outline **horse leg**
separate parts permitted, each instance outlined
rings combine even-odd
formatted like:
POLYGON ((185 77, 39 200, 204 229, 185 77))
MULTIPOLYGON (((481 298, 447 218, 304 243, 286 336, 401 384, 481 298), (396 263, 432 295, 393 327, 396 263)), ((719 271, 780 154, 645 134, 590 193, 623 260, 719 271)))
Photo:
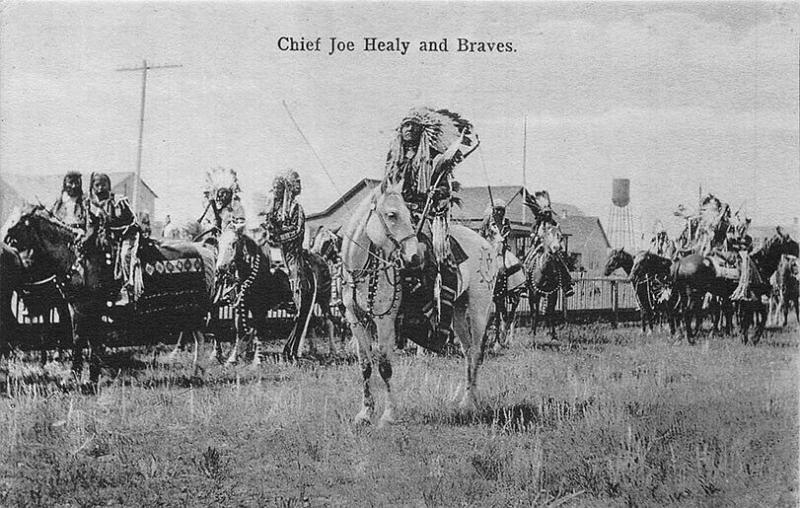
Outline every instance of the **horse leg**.
POLYGON ((387 316, 376 320, 376 326, 378 337, 377 363, 379 372, 386 386, 387 393, 386 404, 384 411, 377 426, 381 427, 395 422, 395 398, 390 383, 392 372, 391 358, 395 342, 395 333, 394 316, 387 316))
POLYGON ((766 326, 767 314, 767 310, 765 305, 761 302, 759 296, 758 299, 755 303, 756 309, 754 309, 754 313, 759 319, 755 326, 755 330, 753 338, 753 345, 757 345, 763 335, 766 326))
POLYGON ((356 340, 356 351, 362 375, 362 407, 354 419, 354 423, 358 425, 365 425, 370 424, 374 411, 375 406, 373 397, 370 388, 370 379, 372 371, 371 342, 371 338, 366 328, 359 322, 350 321, 353 335, 356 340))
POLYGON ((510 308, 507 314, 507 317, 505 345, 506 347, 510 347, 512 345, 514 336, 516 320, 516 311, 520 300, 518 296, 511 298, 510 304, 510 308))
POLYGON ((533 290, 531 290, 531 294, 529 296, 529 303, 531 319, 531 326, 532 334, 535 338, 537 332, 538 324, 538 318, 539 296, 533 294, 533 290))
POLYGON ((550 332, 550 337, 553 341, 557 340, 556 328, 555 309, 558 297, 554 293, 545 297, 547 298, 545 310, 546 314, 545 318, 550 332))
POLYGON ((193 367, 193 375, 197 375, 198 370, 199 366, 198 364, 199 352, 201 345, 204 344, 205 340, 203 333, 199 330, 193 330, 192 334, 194 341, 193 367))
POLYGON ((175 346, 168 356, 168 360, 173 363, 177 357, 178 354, 180 349, 183 337, 183 331, 180 331, 175 346))
POLYGON ((335 344, 335 328, 332 314, 331 314, 329 305, 325 305, 327 306, 323 306, 323 314, 322 318, 325 324, 327 330, 328 338, 328 343, 329 355, 334 356, 337 352, 335 344))
POLYGON ((748 342, 748 334, 750 323, 750 316, 748 310, 744 301, 740 301, 737 305, 741 338, 741 342, 746 345, 748 342))
POLYGON ((73 341, 72 342, 72 365, 71 369, 73 378, 79 385, 82 377, 83 367, 83 351, 86 341, 82 330, 84 318, 82 314, 74 306, 70 305, 69 309, 71 317, 71 324, 73 341))
POLYGON ((482 361, 486 345, 486 336, 485 332, 488 322, 490 305, 483 309, 476 308, 475 302, 470 302, 469 306, 460 303, 455 306, 454 324, 456 332, 461 340, 462 351, 464 355, 466 366, 466 383, 463 395, 460 402, 460 408, 465 411, 473 411, 478 408, 477 389, 477 377, 478 369, 482 361))
POLYGON ((502 334, 502 325, 504 322, 503 316, 505 309, 505 298, 498 298, 500 297, 494 299, 494 313, 489 320, 495 329, 494 340, 494 348, 495 352, 499 352, 503 345, 502 334))

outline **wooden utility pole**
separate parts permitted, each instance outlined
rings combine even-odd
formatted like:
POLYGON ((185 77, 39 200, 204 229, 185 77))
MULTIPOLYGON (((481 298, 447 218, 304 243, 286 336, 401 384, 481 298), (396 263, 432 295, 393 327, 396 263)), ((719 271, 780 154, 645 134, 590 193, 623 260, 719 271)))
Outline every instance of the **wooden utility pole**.
POLYGON ((143 60, 141 67, 125 68, 120 68, 116 71, 142 71, 142 77, 141 102, 140 115, 138 145, 136 172, 133 187, 133 194, 131 202, 135 216, 138 218, 138 210, 141 180, 142 151, 143 139, 143 132, 146 97, 147 71, 153 69, 177 68, 183 66, 178 64, 162 65, 148 65, 147 60, 143 60))
POLYGON ((527 202, 527 190, 526 169, 527 147, 527 115, 524 116, 523 135, 523 165, 522 169, 523 183, 523 192, 522 221, 524 225, 526 222, 526 211, 527 205, 524 204, 527 202))

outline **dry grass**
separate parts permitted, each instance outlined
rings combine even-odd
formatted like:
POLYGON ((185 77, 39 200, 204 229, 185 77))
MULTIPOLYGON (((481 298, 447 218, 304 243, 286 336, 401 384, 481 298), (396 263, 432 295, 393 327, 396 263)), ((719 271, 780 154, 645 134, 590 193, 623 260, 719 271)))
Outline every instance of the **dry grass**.
MULTIPOLYGON (((798 430, 797 330, 773 334, 757 347, 745 347, 730 339, 714 339, 698 346, 674 345, 663 334, 641 339, 633 329, 574 328, 562 333, 569 344, 560 350, 535 348, 528 337, 500 356, 487 358, 479 380, 486 409, 465 416, 455 408, 464 369, 459 358, 399 356, 394 368, 401 422, 388 429, 354 427, 352 419, 359 407, 359 370, 355 365, 299 366, 271 363, 257 367, 227 368, 208 363, 201 377, 193 377, 188 352, 176 365, 150 365, 148 354, 123 359, 107 370, 100 392, 90 397, 60 390, 57 381, 65 367, 53 363, 44 368, 13 361, 0 410, 0 505, 85 506, 197 506, 220 505, 255 506, 530 506, 534 505, 595 506, 797 506, 798 430)), ((374 383, 380 411, 384 389, 379 379, 374 383)))

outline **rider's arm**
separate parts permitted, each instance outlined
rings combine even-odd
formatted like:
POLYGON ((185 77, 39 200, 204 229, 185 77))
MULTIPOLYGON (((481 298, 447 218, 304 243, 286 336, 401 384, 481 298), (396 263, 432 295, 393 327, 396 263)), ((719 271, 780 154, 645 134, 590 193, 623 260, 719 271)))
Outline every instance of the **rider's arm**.
POLYGON ((278 235, 278 239, 281 243, 290 242, 302 237, 304 233, 305 223, 305 216, 302 207, 299 203, 296 203, 292 214, 285 221, 278 235))

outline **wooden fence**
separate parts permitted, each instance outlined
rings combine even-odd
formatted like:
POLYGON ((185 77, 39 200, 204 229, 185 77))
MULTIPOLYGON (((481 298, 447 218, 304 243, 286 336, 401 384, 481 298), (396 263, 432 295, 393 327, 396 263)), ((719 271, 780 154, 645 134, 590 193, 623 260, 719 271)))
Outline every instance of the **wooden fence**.
MULTIPOLYGON (((600 321, 616 323, 638 320, 638 312, 634 293, 630 283, 623 279, 613 278, 587 278, 575 276, 574 295, 566 299, 560 294, 556 308, 561 320, 572 323, 587 323, 600 321)), ((15 338, 0 338, 13 343, 24 349, 36 349, 42 347, 53 347, 59 344, 67 344, 69 337, 69 331, 61 322, 61 318, 56 309, 52 309, 46 317, 31 317, 21 301, 14 295, 12 303, 18 325, 14 332, 15 338)), ((107 333, 113 337, 109 344, 120 345, 146 344, 163 341, 163 337, 140 337, 133 334, 114 329, 110 324, 107 333)), ((267 319, 279 329, 284 329, 294 316, 293 312, 285 310, 276 310, 267 312, 267 319)), ((233 307, 224 307, 219 310, 217 325, 222 335, 228 335, 232 329, 233 307)), ((518 309, 518 314, 524 321, 530 314, 529 301, 523 298, 518 309)), ((340 316, 340 310, 334 306, 330 309, 335 316, 340 316)), ((320 313, 317 307, 316 314, 320 313)))

